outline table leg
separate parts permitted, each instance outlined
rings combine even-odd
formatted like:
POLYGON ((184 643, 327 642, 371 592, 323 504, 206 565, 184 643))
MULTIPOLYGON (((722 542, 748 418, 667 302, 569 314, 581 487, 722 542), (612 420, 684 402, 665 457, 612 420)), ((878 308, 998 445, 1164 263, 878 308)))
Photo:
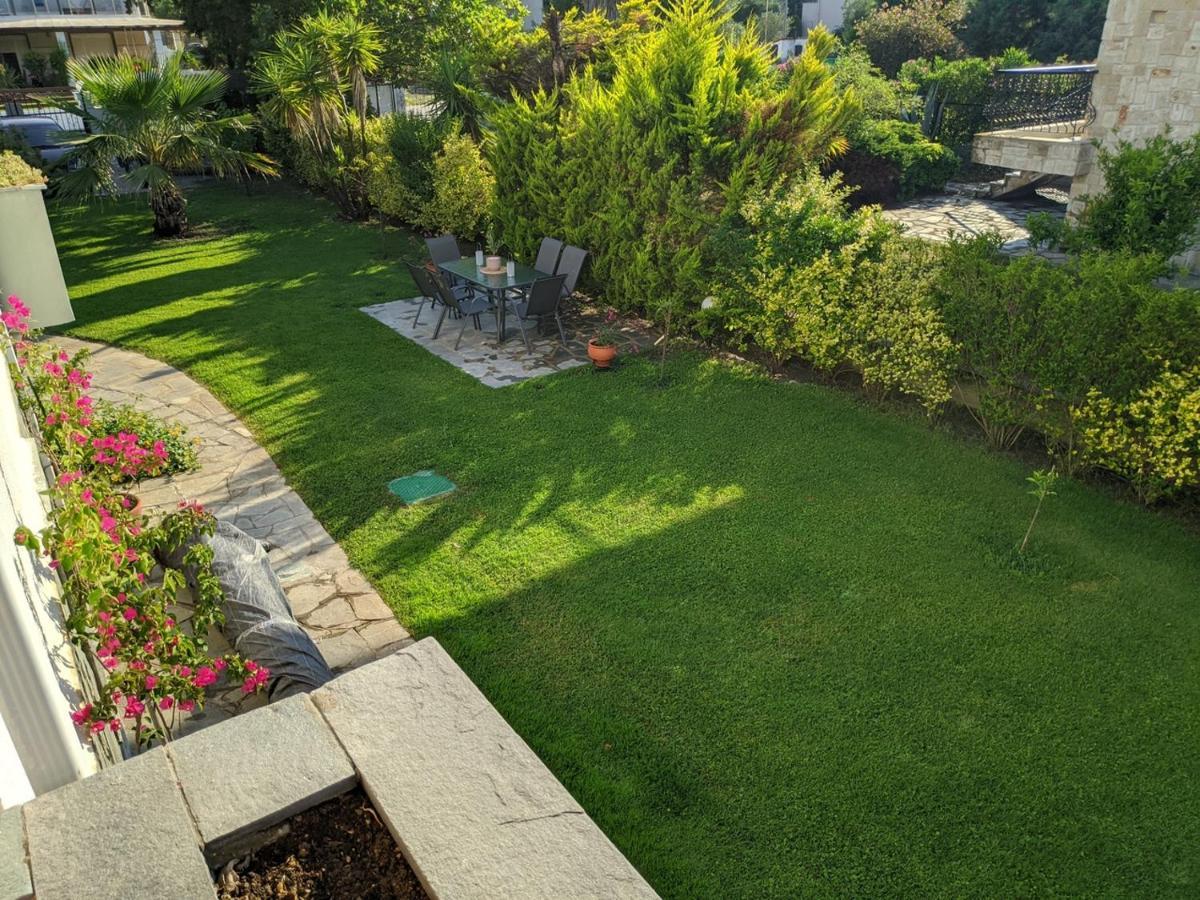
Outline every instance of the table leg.
POLYGON ((504 290, 499 291, 499 305, 497 314, 498 322, 498 345, 503 343, 506 336, 506 300, 504 290))

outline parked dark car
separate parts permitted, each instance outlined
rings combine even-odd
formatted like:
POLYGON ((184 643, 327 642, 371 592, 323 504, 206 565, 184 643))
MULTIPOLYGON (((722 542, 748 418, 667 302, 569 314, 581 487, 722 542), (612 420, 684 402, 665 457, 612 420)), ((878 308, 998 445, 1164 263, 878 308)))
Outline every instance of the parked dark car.
POLYGON ((44 116, 22 116, 0 117, 0 128, 11 129, 20 132, 26 142, 40 154, 47 167, 53 166, 67 154, 72 148, 67 139, 67 134, 54 119, 44 116))

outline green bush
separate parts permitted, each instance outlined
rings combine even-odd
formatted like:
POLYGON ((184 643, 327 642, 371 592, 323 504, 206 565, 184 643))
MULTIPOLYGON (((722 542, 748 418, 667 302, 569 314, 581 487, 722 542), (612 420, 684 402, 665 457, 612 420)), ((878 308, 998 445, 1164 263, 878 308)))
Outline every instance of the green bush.
POLYGON ((984 111, 990 95, 994 74, 997 69, 1014 68, 1030 65, 1034 62, 1025 51, 1011 48, 1000 55, 988 58, 972 57, 961 59, 915 59, 905 63, 900 69, 899 80, 925 98, 925 110, 922 128, 924 132, 957 152, 963 160, 968 159, 972 138, 985 126, 984 111))
POLYGON ((384 145, 373 149, 368 157, 367 194, 372 206, 385 215, 410 224, 419 224, 426 206, 433 200, 433 159, 440 150, 453 124, 443 119, 410 115, 394 115, 383 119, 384 145))
POLYGON ((917 125, 895 120, 869 121, 861 123, 852 136, 851 150, 875 160, 881 160, 893 166, 898 174, 898 199, 906 199, 924 191, 940 190, 959 168, 960 160, 954 152, 941 144, 928 140, 917 125))
POLYGON ((962 46, 954 34, 953 28, 961 20, 963 9, 962 4, 941 0, 911 0, 903 5, 884 5, 857 23, 855 27, 856 40, 865 48, 875 65, 888 75, 895 76, 904 62, 913 59, 954 58, 962 54, 962 46))
POLYGON ((932 415, 949 400, 954 348, 939 313, 930 303, 930 286, 937 263, 937 247, 897 237, 895 228, 871 209, 850 213, 844 204, 847 190, 814 174, 776 195, 751 197, 743 206, 740 228, 727 227, 713 244, 722 250, 717 259, 727 277, 717 286, 715 316, 742 347, 752 344, 772 355, 779 364, 795 358, 832 373, 849 370, 859 373, 868 396, 878 401, 895 392, 915 397, 932 415))
POLYGON ((1084 446, 1083 456, 1091 463, 1127 479, 1143 502, 1148 504, 1183 491, 1200 487, 1200 366, 1177 370, 1167 363, 1151 382, 1126 401, 1113 400, 1097 389, 1090 392, 1078 415, 1084 446))
MULTIPOLYGON (((874 64, 864 48, 856 43, 841 50, 831 64, 839 90, 853 91, 862 104, 861 118, 865 120, 906 119, 917 112, 915 93, 911 85, 888 77, 874 64)), ((850 127, 851 136, 855 126, 850 127)))
POLYGON ((432 177, 433 195, 422 211, 420 225, 430 232, 448 232, 466 239, 475 239, 486 228, 488 211, 492 204, 495 187, 495 179, 477 144, 470 136, 454 131, 447 136, 441 150, 434 156, 432 177))
POLYGON ((1047 228, 1039 222, 1030 238, 1058 245, 1072 252, 1083 252, 1091 249, 1153 254, 1165 260, 1189 248, 1197 240, 1197 228, 1200 223, 1200 134, 1176 143, 1166 134, 1157 136, 1141 147, 1122 141, 1115 149, 1101 148, 1098 152, 1098 163, 1104 175, 1105 190, 1100 195, 1088 197, 1078 225, 1063 224, 1055 228, 1047 228))
POLYGON ((683 0, 656 13, 655 26, 618 56, 611 84, 585 70, 561 89, 518 99, 495 113, 486 149, 497 178, 497 201, 493 216, 505 243, 519 254, 531 254, 539 238, 550 233, 589 250, 591 271, 611 302, 625 308, 694 310, 713 283, 703 264, 712 235, 726 216, 736 215, 745 197, 787 178, 845 144, 840 137, 857 108, 856 100, 839 92, 826 62, 835 41, 820 28, 811 32, 805 53, 781 71, 750 29, 737 41, 723 31, 730 15, 711 0, 683 0))
MULTIPOLYGON (((1190 394, 1178 382, 1200 367, 1200 290, 1162 290, 1154 284, 1162 262, 1155 256, 1090 252, 1061 266, 1033 256, 1009 260, 998 253, 998 239, 982 238, 947 245, 934 284, 933 298, 960 352, 956 368, 963 379, 962 393, 991 444, 1010 448, 1027 428, 1039 430, 1064 470, 1073 471, 1080 463, 1107 468, 1131 479, 1143 499, 1151 500, 1169 490, 1186 488, 1200 457, 1186 457, 1187 440, 1171 438, 1167 410, 1189 415, 1190 394)), ((1179 429, 1194 427, 1179 418, 1179 429)))

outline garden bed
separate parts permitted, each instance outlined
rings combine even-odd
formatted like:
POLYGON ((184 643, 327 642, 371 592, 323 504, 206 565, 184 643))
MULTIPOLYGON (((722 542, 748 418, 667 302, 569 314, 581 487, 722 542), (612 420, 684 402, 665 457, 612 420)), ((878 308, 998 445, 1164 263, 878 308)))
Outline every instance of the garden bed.
POLYGON ((280 837, 224 869, 216 881, 221 899, 246 898, 386 898, 393 900, 416 900, 427 896, 393 839, 360 788, 292 817, 280 837))

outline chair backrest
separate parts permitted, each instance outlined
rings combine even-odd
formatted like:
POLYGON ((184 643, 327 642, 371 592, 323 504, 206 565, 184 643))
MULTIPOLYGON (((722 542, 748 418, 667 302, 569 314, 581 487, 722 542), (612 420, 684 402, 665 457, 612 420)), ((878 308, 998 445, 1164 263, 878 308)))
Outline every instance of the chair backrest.
POLYGON ((534 282, 530 289, 525 312, 525 318, 554 314, 563 295, 563 289, 566 276, 562 274, 539 279, 534 282))
POLYGON ((430 272, 424 265, 414 264, 408 261, 406 264, 411 277, 422 296, 432 301, 438 298, 436 290, 429 278, 430 272))
POLYGON ((457 312, 461 312, 458 300, 441 272, 431 272, 427 270, 425 276, 436 291, 436 296, 446 305, 457 312))
POLYGON ((565 276, 564 295, 568 296, 574 292, 579 277, 588 251, 568 244, 564 249, 555 272, 556 274, 565 276))
POLYGON ((440 236, 427 238, 425 240, 430 257, 434 263, 440 264, 455 261, 461 258, 457 239, 451 234, 445 234, 440 236))
POLYGON ((563 242, 555 238, 546 237, 542 239, 534 266, 537 271, 545 273, 554 273, 563 247, 563 242))

